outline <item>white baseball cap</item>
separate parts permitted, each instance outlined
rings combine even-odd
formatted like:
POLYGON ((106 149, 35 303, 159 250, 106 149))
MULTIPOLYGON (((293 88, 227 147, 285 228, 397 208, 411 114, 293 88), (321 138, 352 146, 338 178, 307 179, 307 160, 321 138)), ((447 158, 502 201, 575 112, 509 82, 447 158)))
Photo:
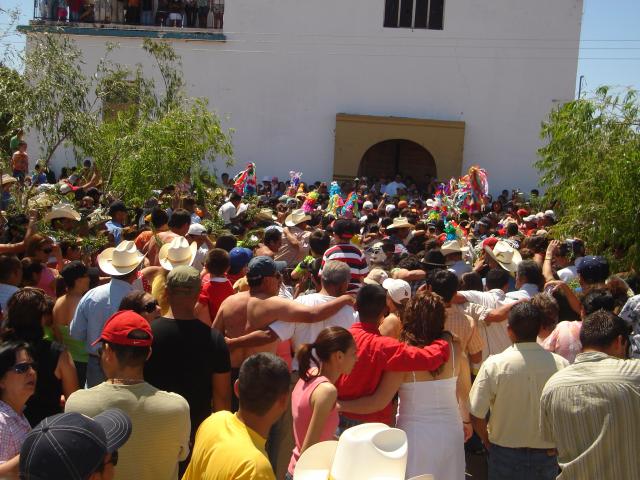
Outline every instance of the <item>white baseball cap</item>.
POLYGON ((386 213, 389 213, 396 209, 396 206, 393 204, 388 204, 385 208, 386 213))
POLYGON ((206 234, 207 233, 207 229, 202 225, 197 223, 192 223, 189 228, 188 233, 189 235, 196 236, 201 236, 206 234))
POLYGON ((373 209, 373 203, 370 201, 365 201, 363 204, 363 209, 373 209))
POLYGON ((393 301, 398 304, 401 304, 405 301, 411 299, 411 288, 409 284, 405 281, 400 279, 393 279, 389 278, 384 280, 382 284, 383 288, 386 290, 393 301))

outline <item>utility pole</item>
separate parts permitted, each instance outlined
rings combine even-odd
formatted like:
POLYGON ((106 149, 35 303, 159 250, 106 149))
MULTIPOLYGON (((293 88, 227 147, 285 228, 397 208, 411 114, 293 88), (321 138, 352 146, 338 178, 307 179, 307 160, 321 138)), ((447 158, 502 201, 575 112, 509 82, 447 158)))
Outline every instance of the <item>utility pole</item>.
POLYGON ((579 86, 578 97, 576 98, 580 99, 581 98, 582 88, 583 81, 585 77, 586 76, 582 75, 579 78, 579 86))

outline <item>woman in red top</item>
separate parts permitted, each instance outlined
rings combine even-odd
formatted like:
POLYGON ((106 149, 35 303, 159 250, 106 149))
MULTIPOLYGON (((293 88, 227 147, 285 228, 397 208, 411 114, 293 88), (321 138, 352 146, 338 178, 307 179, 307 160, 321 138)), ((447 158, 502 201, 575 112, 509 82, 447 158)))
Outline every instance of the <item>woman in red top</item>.
POLYGON ((321 332, 314 343, 301 345, 297 355, 299 366, 300 378, 293 390, 291 399, 295 444, 286 479, 292 479, 297 460, 305 450, 316 443, 333 439, 339 422, 338 412, 336 404, 337 390, 334 384, 341 375, 350 373, 357 359, 355 342, 350 332, 341 327, 328 327, 321 332), (318 368, 311 368, 311 362, 315 363, 318 368))

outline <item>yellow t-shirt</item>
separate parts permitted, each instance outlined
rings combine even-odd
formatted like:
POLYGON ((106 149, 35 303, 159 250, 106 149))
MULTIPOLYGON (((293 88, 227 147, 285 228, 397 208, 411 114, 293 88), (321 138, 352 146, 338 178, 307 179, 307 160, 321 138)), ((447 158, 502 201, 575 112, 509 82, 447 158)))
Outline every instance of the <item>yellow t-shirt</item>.
POLYGON ((154 276, 152 283, 152 289, 151 293, 154 298, 158 302, 162 316, 166 316, 170 309, 170 306, 168 302, 168 298, 164 294, 166 287, 166 279, 168 272, 164 271, 154 276))
POLYGON ((184 475, 182 480, 275 480, 275 476, 267 457, 265 450, 266 440, 239 420, 235 414, 227 411, 222 411, 213 414, 202 423, 197 432, 191 461, 184 475))

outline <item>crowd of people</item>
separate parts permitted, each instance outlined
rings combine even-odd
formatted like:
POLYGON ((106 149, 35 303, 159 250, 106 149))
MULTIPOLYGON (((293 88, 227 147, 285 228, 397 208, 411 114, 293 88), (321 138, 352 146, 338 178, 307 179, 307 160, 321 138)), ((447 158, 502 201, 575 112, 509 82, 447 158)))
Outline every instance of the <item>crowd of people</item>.
POLYGON ((317 472, 324 443, 339 438, 333 464, 324 465, 328 478, 366 479, 372 465, 380 472, 403 465, 385 478, 403 479, 430 473, 437 480, 465 479, 466 453, 488 457, 488 479, 640 479, 640 360, 640 318, 640 286, 635 272, 613 272, 607 258, 595 255, 581 239, 552 239, 555 211, 535 209, 536 200, 516 191, 481 200, 472 210, 452 209, 441 197, 441 187, 433 178, 356 179, 342 182, 305 184, 298 178, 264 177, 251 196, 226 173, 217 181, 221 196, 215 210, 197 202, 188 173, 181 182, 158 191, 139 209, 105 190, 99 170, 89 161, 54 178, 45 166, 30 173, 25 141, 15 136, 12 174, 2 175, 2 241, 0 245, 0 306, 2 314, 0 353, 0 476, 20 475, 24 479, 304 479, 317 472), (392 438, 367 451, 348 440, 364 430, 392 438), (397 440, 406 445, 403 455, 377 457, 375 452, 397 440), (35 195, 28 212, 16 210, 25 191, 35 195), (91 236, 104 239, 90 251, 81 239, 91 236), (208 231, 216 221, 224 230, 208 231), (338 464, 346 454, 351 465, 338 464))
POLYGON ((39 18, 45 20, 52 20, 60 22, 101 23, 113 23, 152 26, 151 25, 196 28, 223 28, 224 0, 38 0, 39 18))

